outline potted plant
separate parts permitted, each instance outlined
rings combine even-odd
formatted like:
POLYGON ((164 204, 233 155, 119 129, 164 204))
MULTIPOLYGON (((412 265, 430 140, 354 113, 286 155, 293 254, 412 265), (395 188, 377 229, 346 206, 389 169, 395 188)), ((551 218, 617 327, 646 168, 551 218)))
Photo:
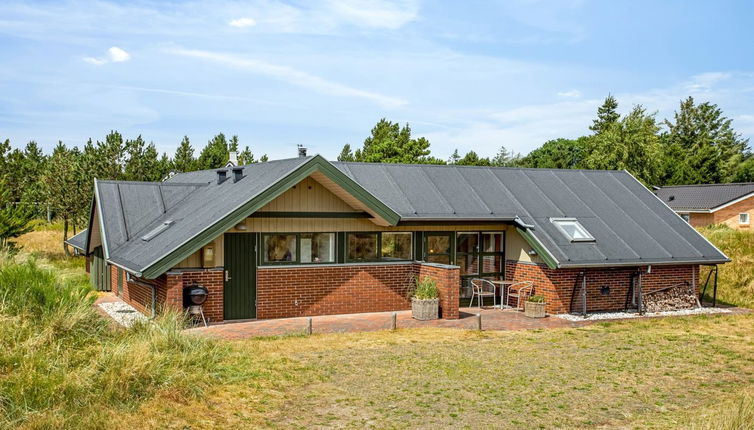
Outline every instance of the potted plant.
POLYGON ((541 295, 532 295, 528 297, 525 303, 525 316, 533 318, 542 318, 546 316, 545 311, 545 297, 541 295))
POLYGON ((419 320, 429 320, 438 319, 439 307, 439 293, 436 280, 429 276, 425 276, 416 281, 416 287, 412 299, 412 318, 419 320))

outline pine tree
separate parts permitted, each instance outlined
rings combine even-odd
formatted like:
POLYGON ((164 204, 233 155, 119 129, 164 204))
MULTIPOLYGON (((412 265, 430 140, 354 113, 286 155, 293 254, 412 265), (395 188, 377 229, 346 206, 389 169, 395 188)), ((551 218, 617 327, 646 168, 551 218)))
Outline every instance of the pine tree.
POLYGON ((355 161, 368 162, 399 163, 406 163, 411 164, 431 162, 445 162, 430 157, 429 142, 424 136, 417 139, 411 138, 411 130, 408 124, 401 128, 399 123, 393 123, 382 118, 371 131, 371 135, 365 139, 363 147, 355 151, 354 155, 355 161))
POLYGON ((184 137, 175 153, 173 161, 173 168, 179 172, 187 172, 196 170, 196 160, 194 157, 194 150, 190 143, 188 136, 184 136, 184 137))
POLYGON ((239 165, 243 165, 256 163, 257 162, 254 157, 254 156, 249 147, 250 146, 245 146, 244 150, 239 153, 238 155, 238 159, 239 165))
POLYGON ((448 164, 457 164, 461 158, 459 152, 457 148, 456 148, 449 158, 448 160, 448 164))
POLYGON ((228 162, 228 143, 224 134, 220 133, 210 140, 207 145, 202 150, 197 161, 198 166, 198 170, 221 168, 228 162))
POLYGON ((521 156, 513 151, 510 151, 505 148, 505 146, 501 146, 500 150, 498 152, 495 157, 491 160, 491 165, 496 166, 504 166, 504 167, 517 165, 520 162, 521 156))
MULTIPOLYGON (((81 200, 82 190, 82 180, 79 169, 80 163, 78 150, 70 150, 60 141, 54 150, 42 179, 45 189, 47 203, 51 206, 57 217, 62 219, 64 224, 64 242, 68 237, 69 225, 76 222, 81 215, 81 207, 86 207, 88 212, 89 205, 81 200)), ((66 255, 71 255, 68 246, 63 243, 63 247, 66 255)))
POLYGON ((523 167, 540 168, 572 169, 583 167, 583 160, 586 154, 586 144, 591 137, 582 137, 575 140, 562 138, 551 140, 546 142, 540 147, 532 151, 526 156, 520 159, 517 164, 523 167))
POLYGON ((355 158, 353 152, 352 152, 350 144, 346 143, 342 149, 340 153, 337 158, 338 161, 343 162, 351 162, 355 161, 355 158))
POLYGON ((597 119, 593 120, 593 125, 589 127, 596 135, 604 131, 614 124, 620 119, 620 115, 617 113, 618 103, 616 99, 610 94, 606 98, 603 103, 598 109, 597 119))

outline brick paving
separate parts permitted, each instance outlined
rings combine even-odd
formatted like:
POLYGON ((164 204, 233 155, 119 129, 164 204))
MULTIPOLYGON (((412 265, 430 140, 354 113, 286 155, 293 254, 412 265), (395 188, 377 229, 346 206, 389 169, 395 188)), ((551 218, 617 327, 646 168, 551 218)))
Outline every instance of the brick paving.
MULTIPOLYGON (((460 319, 423 321, 414 320, 411 316, 411 311, 397 311, 397 328, 437 327, 442 328, 476 329, 477 324, 476 314, 482 314, 482 330, 517 330, 555 328, 583 326, 592 322, 573 322, 549 316, 545 318, 526 318, 522 312, 511 309, 504 310, 488 308, 480 310, 476 308, 460 308, 460 319)), ((302 333, 306 332, 309 317, 224 322, 206 327, 188 329, 189 332, 228 340, 302 333)), ((312 317, 312 333, 364 332, 391 329, 392 312, 377 312, 354 314, 318 316, 312 317)))

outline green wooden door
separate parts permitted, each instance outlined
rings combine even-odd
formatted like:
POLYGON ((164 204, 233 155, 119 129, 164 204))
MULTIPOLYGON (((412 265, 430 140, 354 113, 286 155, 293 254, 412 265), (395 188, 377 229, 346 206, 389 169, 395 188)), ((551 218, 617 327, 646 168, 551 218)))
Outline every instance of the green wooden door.
POLYGON ((93 251, 93 256, 90 268, 90 279, 93 289, 100 291, 110 291, 110 283, 109 268, 104 258, 104 255, 102 247, 96 247, 93 251))
POLYGON ((225 273, 224 296, 224 319, 228 320, 256 318, 256 274, 255 233, 229 233, 224 235, 224 265, 225 273))

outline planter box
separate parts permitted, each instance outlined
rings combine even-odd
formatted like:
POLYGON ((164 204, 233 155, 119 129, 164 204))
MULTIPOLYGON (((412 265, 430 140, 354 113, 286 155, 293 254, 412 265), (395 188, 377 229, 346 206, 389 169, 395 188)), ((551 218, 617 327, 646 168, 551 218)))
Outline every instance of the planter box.
POLYGON ((542 302, 543 303, 532 302, 526 301, 524 306, 525 310, 525 316, 533 318, 542 318, 546 316, 545 307, 546 303, 542 302))
POLYGON ((412 298, 412 318, 419 320, 431 320, 438 319, 439 309, 439 299, 422 299, 412 298))

